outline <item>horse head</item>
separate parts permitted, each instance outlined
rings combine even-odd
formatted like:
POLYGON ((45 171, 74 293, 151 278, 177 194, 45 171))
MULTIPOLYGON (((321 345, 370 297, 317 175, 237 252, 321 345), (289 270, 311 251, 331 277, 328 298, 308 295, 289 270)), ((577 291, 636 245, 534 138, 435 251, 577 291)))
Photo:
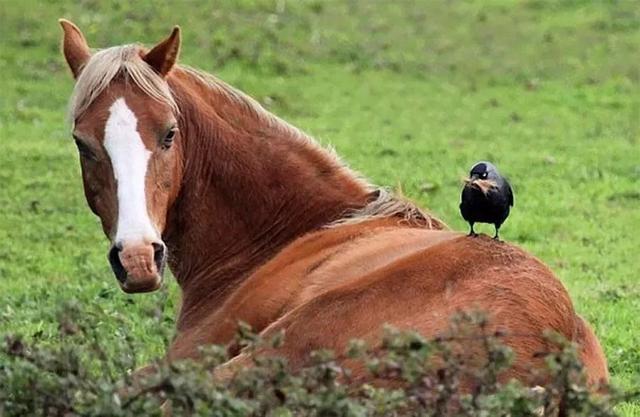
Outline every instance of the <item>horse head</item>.
POLYGON ((181 162, 179 146, 178 110, 166 80, 178 57, 180 45, 180 29, 175 27, 170 36, 148 51, 136 45, 106 49, 92 53, 81 31, 71 21, 59 20, 63 30, 63 53, 76 82, 70 105, 70 115, 73 122, 73 136, 79 152, 85 196, 92 211, 100 218, 104 232, 112 243, 108 258, 123 291, 132 293, 153 291, 160 287, 168 251, 162 239, 169 208, 177 196, 181 180, 181 162))

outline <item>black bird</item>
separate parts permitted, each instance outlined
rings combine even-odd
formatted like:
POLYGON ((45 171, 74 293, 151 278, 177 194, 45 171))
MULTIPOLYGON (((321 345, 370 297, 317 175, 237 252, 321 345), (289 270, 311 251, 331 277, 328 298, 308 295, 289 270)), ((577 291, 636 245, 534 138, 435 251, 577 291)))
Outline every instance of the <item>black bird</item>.
POLYGON ((489 162, 483 161, 476 163, 471 169, 469 176, 465 183, 461 196, 460 211, 463 217, 470 225, 469 236, 476 236, 474 229, 474 223, 490 223, 495 225, 495 234, 494 239, 499 239, 499 229, 508 216, 514 201, 513 193, 510 185, 506 179, 502 177, 495 166, 489 162))

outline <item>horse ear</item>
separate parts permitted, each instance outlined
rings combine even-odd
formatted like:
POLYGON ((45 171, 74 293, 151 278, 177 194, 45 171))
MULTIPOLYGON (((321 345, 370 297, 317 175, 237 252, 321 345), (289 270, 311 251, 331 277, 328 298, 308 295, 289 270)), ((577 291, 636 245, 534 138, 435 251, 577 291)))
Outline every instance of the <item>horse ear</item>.
POLYGON ((145 62, 146 62, 158 72, 163 77, 167 75, 173 67, 178 58, 181 40, 179 26, 175 26, 170 36, 161 42, 148 52, 143 58, 145 62))
POLYGON ((90 49, 83 34, 77 26, 71 22, 65 19, 59 19, 59 23, 62 27, 64 33, 63 38, 63 52, 66 60, 73 74, 74 78, 78 78, 79 74, 91 55, 90 49))

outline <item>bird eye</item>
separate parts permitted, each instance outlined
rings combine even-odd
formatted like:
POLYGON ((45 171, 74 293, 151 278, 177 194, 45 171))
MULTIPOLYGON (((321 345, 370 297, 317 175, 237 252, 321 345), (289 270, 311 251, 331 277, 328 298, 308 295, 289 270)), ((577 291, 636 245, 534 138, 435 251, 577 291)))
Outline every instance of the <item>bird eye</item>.
POLYGON ((487 177, 487 173, 485 172, 481 174, 481 178, 484 179, 488 178, 487 177))
POLYGON ((172 127, 165 135, 165 136, 162 141, 162 148, 166 150, 167 149, 169 149, 172 145, 175 137, 177 133, 178 129, 177 127, 172 127))

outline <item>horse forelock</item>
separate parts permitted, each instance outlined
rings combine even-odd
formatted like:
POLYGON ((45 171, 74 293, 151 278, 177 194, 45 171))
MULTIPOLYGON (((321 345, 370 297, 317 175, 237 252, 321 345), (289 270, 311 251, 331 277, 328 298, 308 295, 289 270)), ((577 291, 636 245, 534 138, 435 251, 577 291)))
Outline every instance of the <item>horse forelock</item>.
POLYGON ((143 50, 141 46, 133 44, 102 49, 93 54, 82 70, 77 80, 69 105, 69 116, 72 122, 83 114, 99 95, 106 90, 111 82, 120 75, 124 75, 129 79, 147 95, 156 100, 167 105, 177 114, 179 110, 167 82, 147 64, 143 60, 141 54, 143 50))

